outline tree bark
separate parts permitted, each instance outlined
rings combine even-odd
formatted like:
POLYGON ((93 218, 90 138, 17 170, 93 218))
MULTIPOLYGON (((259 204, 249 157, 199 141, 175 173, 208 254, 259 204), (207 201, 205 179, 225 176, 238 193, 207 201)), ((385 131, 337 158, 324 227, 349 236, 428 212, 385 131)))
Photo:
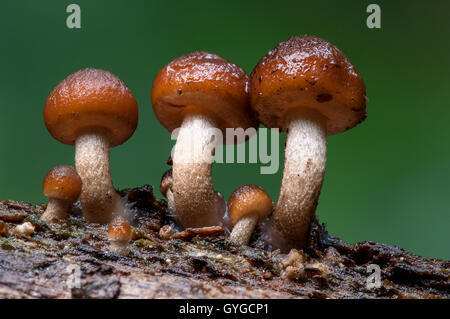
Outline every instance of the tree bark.
POLYGON ((450 261, 423 258, 393 246, 371 242, 364 242, 352 245, 328 234, 324 226, 314 219, 310 228, 307 247, 302 251, 291 251, 288 255, 267 250, 262 240, 262 226, 257 227, 250 242, 250 246, 235 246, 226 240, 225 231, 220 227, 182 230, 168 213, 166 201, 155 199, 150 185, 118 192, 125 198, 132 211, 133 238, 128 256, 124 257, 108 252, 107 225, 88 224, 82 219, 81 206, 77 202, 71 209, 69 219, 48 225, 39 219, 46 205, 35 206, 15 201, 0 201, 0 298, 349 298, 450 298, 449 272, 450 261), (367 284, 370 273, 366 270, 371 263, 380 267, 381 284, 380 288, 368 288, 367 284), (35 225, 35 232, 30 235, 12 235, 12 228, 26 220, 35 225), (159 236, 159 229, 167 224, 175 230, 172 236, 159 236))

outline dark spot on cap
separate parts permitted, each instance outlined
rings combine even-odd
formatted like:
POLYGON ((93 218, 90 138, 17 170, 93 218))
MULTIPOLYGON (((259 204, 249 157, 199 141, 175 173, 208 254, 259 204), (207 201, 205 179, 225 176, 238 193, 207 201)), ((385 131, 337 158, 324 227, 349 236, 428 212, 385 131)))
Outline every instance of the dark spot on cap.
POLYGON ((325 93, 324 94, 320 94, 316 96, 316 100, 320 103, 328 102, 329 101, 333 99, 331 98, 333 98, 331 94, 325 93))
POLYGON ((180 95, 182 94, 182 90, 180 88, 178 91, 179 96, 180 95))

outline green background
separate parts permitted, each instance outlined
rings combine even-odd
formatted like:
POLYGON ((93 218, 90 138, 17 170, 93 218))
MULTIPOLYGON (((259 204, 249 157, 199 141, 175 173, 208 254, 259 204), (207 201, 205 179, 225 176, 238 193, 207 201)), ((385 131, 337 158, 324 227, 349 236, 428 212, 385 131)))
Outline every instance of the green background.
MULTIPOLYGON (((330 233, 350 242, 369 240, 393 244, 425 256, 450 259, 449 212, 450 147, 449 107, 450 95, 450 6, 448 1, 272 1, 126 1, 98 0, 47 1, 2 1, 0 8, 0 198, 39 203, 46 201, 42 193, 42 180, 48 169, 59 164, 73 164, 74 149, 53 139, 46 130, 43 119, 43 106, 48 93, 65 77, 81 68, 92 67, 106 69, 119 76, 133 92, 139 104, 139 127, 128 142, 111 150, 112 177, 116 188, 136 187, 145 184, 158 185, 173 143, 168 132, 157 122, 150 104, 151 85, 158 70, 174 58, 198 50, 211 51, 231 60, 250 72, 259 59, 279 42, 293 35, 310 34, 325 38, 340 48, 357 68, 365 81, 369 100, 367 120, 352 130, 329 138, 327 172, 317 212, 321 222, 326 222, 330 233), (67 29, 66 24, 66 6, 73 2, 81 6, 82 29, 67 29), (381 6, 382 29, 366 28, 366 6, 373 2, 381 6)), ((280 143, 280 171, 274 175, 259 175, 260 164, 214 164, 213 176, 215 188, 228 196, 238 186, 249 183, 259 184, 267 190, 275 202, 278 195, 282 172, 284 135, 280 143)))

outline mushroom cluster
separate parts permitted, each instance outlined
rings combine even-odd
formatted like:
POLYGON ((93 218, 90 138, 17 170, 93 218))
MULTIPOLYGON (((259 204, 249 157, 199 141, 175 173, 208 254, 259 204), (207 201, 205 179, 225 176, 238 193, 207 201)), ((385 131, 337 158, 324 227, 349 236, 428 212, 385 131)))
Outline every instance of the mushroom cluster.
MULTIPOLYGON (((310 225, 314 217, 326 168, 327 136, 348 130, 364 120, 366 115, 366 90, 362 78, 340 50, 325 40, 312 36, 295 36, 279 44, 259 61, 249 77, 241 67, 213 53, 199 51, 175 59, 160 70, 153 82, 151 101, 154 113, 159 122, 177 138, 171 162, 172 168, 165 172, 160 183, 161 194, 167 198, 168 209, 184 228, 219 226, 230 227, 229 241, 237 245, 248 245, 255 228, 264 219, 269 227, 261 227, 271 245, 284 251, 305 246, 310 225), (270 128, 278 128, 287 133, 284 168, 280 194, 276 205, 262 187, 250 184, 236 188, 226 204, 221 194, 214 189, 211 176, 216 147, 222 143, 227 129, 242 129, 257 128, 260 123, 270 128)), ((138 105, 132 93, 119 78, 107 71, 89 68, 76 72, 65 79, 48 95, 44 110, 45 125, 52 136, 62 143, 75 146, 75 168, 64 165, 50 169, 44 180, 44 193, 50 200, 41 220, 48 222, 66 217, 70 206, 79 196, 84 218, 89 222, 109 224, 108 238, 111 251, 126 256, 132 232, 125 203, 113 187, 110 172, 109 152, 111 147, 122 144, 132 136, 138 124, 138 105)), ((162 227, 160 237, 171 238, 173 230, 162 227)), ((238 138, 226 143, 238 143, 243 141, 238 138)))

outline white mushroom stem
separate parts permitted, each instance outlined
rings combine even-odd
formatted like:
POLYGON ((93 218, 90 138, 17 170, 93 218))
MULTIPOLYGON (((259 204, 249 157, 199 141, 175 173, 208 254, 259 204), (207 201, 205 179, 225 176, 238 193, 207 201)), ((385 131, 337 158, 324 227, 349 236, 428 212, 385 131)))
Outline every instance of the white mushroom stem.
POLYGON ((282 248, 289 249, 293 247, 301 248, 305 246, 309 226, 314 217, 326 167, 327 136, 325 119, 319 114, 314 112, 308 113, 304 112, 294 115, 289 124, 285 152, 285 160, 281 190, 275 212, 272 220, 276 232, 280 237, 282 244, 282 248))
POLYGON ((166 193, 166 195, 168 206, 168 210, 170 213, 174 213, 176 212, 175 207, 174 197, 172 192, 169 188, 166 193))
POLYGON ((94 131, 89 133, 80 135, 77 139, 75 145, 75 161, 76 169, 82 181, 82 190, 80 198, 84 216, 88 222, 107 223, 112 219, 113 214, 118 215, 124 212, 125 208, 123 203, 113 186, 110 175, 109 142, 106 134, 100 131, 94 131))
POLYGON ((127 256, 130 250, 129 244, 129 241, 119 240, 112 240, 110 241, 109 250, 110 252, 121 256, 127 256))
POLYGON ((213 189, 211 177, 212 163, 214 158, 213 154, 215 148, 219 142, 215 136, 217 130, 212 122, 206 117, 199 115, 192 115, 185 118, 179 131, 173 157, 173 197, 177 216, 184 227, 201 227, 218 225, 222 218, 224 211, 225 204, 213 189))
POLYGON ((50 198, 46 209, 40 219, 46 222, 50 222, 54 219, 63 219, 67 218, 68 214, 68 210, 71 204, 69 201, 62 200, 60 199, 50 198))
POLYGON ((233 243, 237 245, 247 245, 256 226, 258 222, 258 214, 252 214, 243 217, 236 223, 230 235, 229 240, 233 243))

